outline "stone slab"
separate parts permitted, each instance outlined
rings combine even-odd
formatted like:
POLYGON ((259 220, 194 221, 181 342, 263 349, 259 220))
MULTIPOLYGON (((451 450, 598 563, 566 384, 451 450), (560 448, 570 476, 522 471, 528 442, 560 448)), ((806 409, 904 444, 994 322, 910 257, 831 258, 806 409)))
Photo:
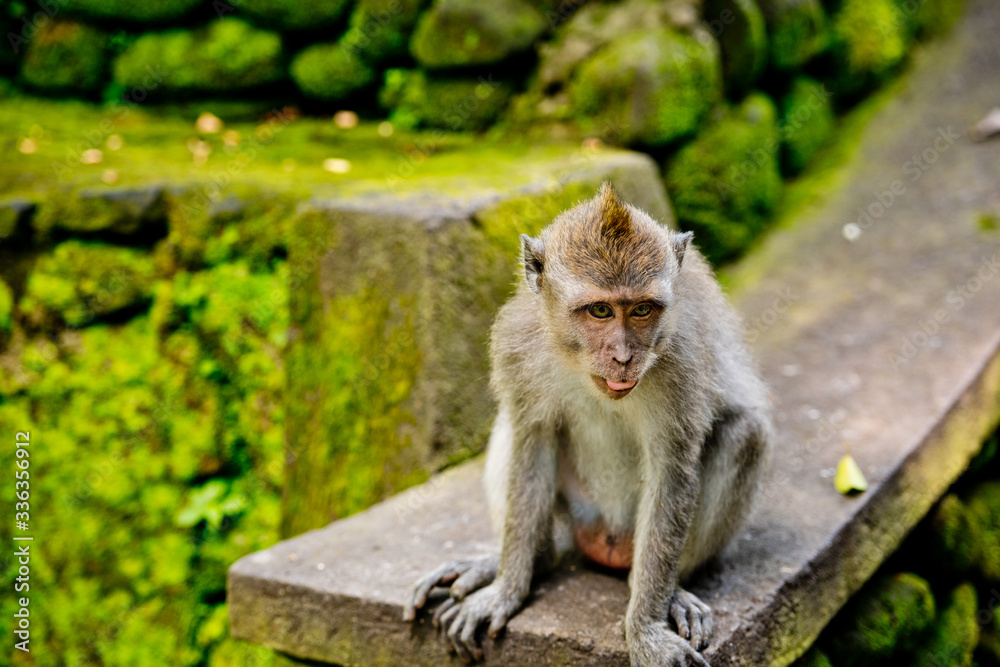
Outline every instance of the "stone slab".
MULTIPOLYGON (((786 665, 802 654, 835 612, 856 591, 965 467, 1000 414, 1000 235, 979 231, 977 218, 1000 209, 1000 142, 972 143, 966 130, 995 104, 1000 84, 1000 6, 989 0, 974 0, 964 21, 949 38, 925 48, 893 99, 873 117, 837 184, 770 238, 733 273, 734 300, 747 321, 764 374, 773 389, 778 431, 776 453, 765 495, 748 528, 690 588, 714 607, 717 637, 706 654, 713 667, 786 665), (843 497, 833 489, 831 473, 848 444, 872 486, 858 497, 843 497), (903 191, 867 223, 857 209, 872 211, 897 180, 903 191), (852 243, 843 234, 846 223, 858 222, 861 233, 852 243), (914 176, 915 156, 925 155, 923 168, 914 176)), ((228 573, 232 634, 304 658, 344 664, 450 664, 426 621, 412 626, 399 621, 405 595, 414 578, 446 559, 486 553, 498 547, 488 528, 479 480, 480 462, 470 462, 363 512, 239 560, 228 573)), ((545 578, 499 640, 486 643, 487 664, 628 664, 619 624, 628 599, 625 581, 581 567, 545 578)))

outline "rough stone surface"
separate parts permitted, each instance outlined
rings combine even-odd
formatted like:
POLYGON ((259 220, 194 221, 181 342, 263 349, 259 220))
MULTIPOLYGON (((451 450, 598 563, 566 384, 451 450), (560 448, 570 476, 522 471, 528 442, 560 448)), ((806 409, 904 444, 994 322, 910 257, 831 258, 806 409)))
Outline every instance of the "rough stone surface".
MULTIPOLYGON (((1000 28, 1000 5, 978 0, 956 34, 921 53, 900 94, 873 118, 841 181, 798 213, 808 222, 782 227, 734 273, 740 288, 732 297, 745 316, 765 375, 773 388, 778 430, 777 451, 762 503, 751 523, 713 567, 689 586, 715 609, 716 639, 706 654, 713 667, 785 665, 804 653, 817 634, 963 470, 1000 413, 1000 236, 978 231, 975 221, 985 211, 999 208, 1000 143, 973 144, 962 133, 994 103, 1000 72, 995 36, 1000 28), (835 493, 829 473, 842 455, 847 441, 872 486, 864 495, 848 498, 835 493), (859 220, 858 207, 870 208, 897 178, 906 189, 851 243, 842 236, 845 223, 859 220), (935 162, 914 181, 906 170, 913 155, 936 150, 935 162)), ((451 664, 427 621, 411 626, 400 621, 401 605, 412 579, 444 560, 488 552, 498 546, 488 529, 476 462, 452 470, 367 511, 239 560, 229 571, 229 599, 232 634, 302 657, 346 664, 451 664)), ((486 645, 488 664, 628 664, 620 623, 627 601, 626 581, 579 566, 543 580, 500 639, 486 645)))
POLYGON ((512 177, 502 185, 490 184, 486 174, 422 180, 407 192, 387 193, 383 184, 365 196, 312 201, 295 225, 289 242, 292 328, 288 353, 289 399, 289 452, 284 535, 315 528, 422 479, 449 461, 481 449, 494 412, 485 380, 488 375, 487 340, 493 318, 514 284, 519 232, 535 233, 561 211, 592 195, 604 179, 613 181, 625 195, 669 225, 673 220, 654 162, 644 155, 615 151, 590 153, 571 152, 550 158, 513 157, 510 163, 492 165, 493 171, 509 169, 512 177), (355 470, 350 479, 338 471, 355 470))

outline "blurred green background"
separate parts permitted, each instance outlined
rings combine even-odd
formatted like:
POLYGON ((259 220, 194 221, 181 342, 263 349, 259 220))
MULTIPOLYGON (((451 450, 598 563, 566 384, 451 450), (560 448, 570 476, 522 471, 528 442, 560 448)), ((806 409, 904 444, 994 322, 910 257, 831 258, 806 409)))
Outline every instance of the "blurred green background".
MULTIPOLYGON (((31 2, 0 1, 0 433, 32 431, 33 467, 32 653, 15 656, 17 665, 266 665, 271 653, 227 638, 225 570, 237 558, 279 540, 285 459, 285 348, 289 324, 288 230, 299 202, 335 182, 383 177, 406 155, 451 155, 428 164, 428 173, 469 170, 465 150, 502 156, 509 143, 631 147, 657 161, 681 227, 695 230, 700 246, 717 265, 739 258, 773 222, 786 184, 852 140, 838 119, 899 73, 921 41, 948 30, 963 6, 954 0, 729 0, 681 1, 489 0, 58 0, 31 2), (243 159, 238 169, 219 172, 220 164, 243 159)), ((426 476, 416 470, 389 480, 373 479, 344 498, 337 515, 352 513, 426 476)), ((2 447, 0 469, 13 468, 13 448, 2 447)), ((4 595, 0 616, 11 617, 13 600, 4 595)), ((7 552, 0 560, 9 576, 17 567, 7 552)), ((13 494, 13 476, 3 475, 3 494, 13 494)), ((4 522, 0 534, 8 544, 11 528, 4 522)))

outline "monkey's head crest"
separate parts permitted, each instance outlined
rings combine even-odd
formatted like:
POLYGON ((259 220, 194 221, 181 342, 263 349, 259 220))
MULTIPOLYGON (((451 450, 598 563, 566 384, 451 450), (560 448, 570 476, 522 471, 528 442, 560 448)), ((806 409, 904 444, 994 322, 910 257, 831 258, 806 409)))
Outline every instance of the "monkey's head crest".
POLYGON ((690 232, 676 235, 658 224, 647 214, 624 201, 607 180, 595 197, 561 214, 536 238, 521 234, 521 247, 527 285, 534 293, 541 291, 546 273, 554 281, 569 279, 584 280, 604 289, 626 287, 640 289, 660 278, 672 279, 680 269, 684 254, 692 237, 690 232))

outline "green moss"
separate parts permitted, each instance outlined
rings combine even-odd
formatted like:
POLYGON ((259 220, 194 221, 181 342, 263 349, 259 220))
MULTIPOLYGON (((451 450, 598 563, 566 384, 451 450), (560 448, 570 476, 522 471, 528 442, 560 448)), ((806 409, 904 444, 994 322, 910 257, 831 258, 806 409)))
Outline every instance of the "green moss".
POLYGON ((956 494, 949 494, 942 499, 926 524, 927 529, 923 538, 922 549, 927 560, 953 573, 966 574, 978 560, 982 541, 978 524, 973 522, 968 508, 956 494))
POLYGON ((165 218, 164 200, 160 188, 140 188, 83 190, 75 193, 63 193, 44 202, 33 220, 33 227, 44 237, 53 229, 60 229, 79 234, 87 234, 97 232, 111 232, 119 234, 134 234, 149 226, 162 224, 165 218))
POLYGON ((778 165, 779 136, 774 105, 765 95, 757 93, 748 97, 743 104, 706 129, 678 152, 666 167, 665 180, 680 226, 694 231, 697 244, 710 260, 717 263, 731 259, 743 252, 764 229, 781 194, 782 183, 778 165))
POLYGON ((248 89, 276 82, 284 76, 281 60, 281 39, 276 33, 256 29, 238 18, 224 18, 196 31, 177 30, 161 33, 148 33, 142 36, 114 61, 114 82, 125 88, 140 88, 157 97, 163 97, 171 93, 215 93, 248 89))
POLYGON ((804 656, 794 663, 794 667, 833 667, 829 658, 820 650, 814 647, 807 652, 804 656))
MULTIPOLYGON (((963 14, 966 6, 966 0, 920 0, 915 19, 915 26, 919 36, 923 39, 935 37, 943 34, 949 30, 963 14)), ((912 7, 912 2, 902 1, 905 7, 912 7)))
POLYGON ((833 637, 826 650, 832 663, 840 667, 862 667, 882 664, 898 650, 911 648, 934 619, 935 605, 929 584, 917 575, 908 572, 880 577, 867 585, 841 614, 833 637))
POLYGON ((826 48, 829 42, 828 22, 822 6, 819 0, 759 0, 766 20, 770 49, 770 61, 773 67, 780 70, 792 70, 799 69, 815 56, 826 48))
POLYGON ((21 225, 30 220, 36 208, 34 204, 28 200, 19 198, 13 198, 0 200, 0 242, 15 236, 20 230, 21 225))
POLYGON ((0 278, 0 350, 3 347, 12 329, 13 325, 14 302, 12 289, 0 278))
POLYGON ((369 85, 375 80, 375 71, 354 51, 344 47, 341 43, 313 44, 298 54, 291 63, 290 71, 292 78, 303 93, 310 97, 325 100, 343 99, 353 92, 369 85))
POLYGON ((707 0, 703 10, 710 29, 720 43, 723 76, 727 95, 739 99, 751 89, 767 63, 768 44, 764 18, 755 0, 707 0))
MULTIPOLYGON (((290 433, 288 479, 297 492, 286 494, 283 534, 296 534, 367 507, 389 493, 427 477, 415 462, 418 454, 411 445, 415 420, 409 400, 421 363, 415 332, 417 314, 411 278, 408 289, 396 279, 392 263, 414 265, 418 262, 420 239, 411 239, 387 229, 364 229, 366 270, 363 276, 346 272, 334 280, 337 294, 324 302, 318 282, 321 274, 316 268, 317 249, 334 247, 330 222, 320 214, 308 213, 297 220, 289 257, 305 286, 294 293, 291 318, 301 332, 287 352, 290 395, 305 398, 289 403, 290 433)), ((362 231, 343 229, 347 233, 362 231)))
POLYGON ((261 195, 257 190, 230 187, 228 197, 217 203, 205 202, 195 193, 189 193, 170 201, 168 237, 157 247, 156 256, 160 273, 170 274, 179 269, 198 269, 240 259, 246 262, 252 271, 266 270, 285 251, 287 224, 294 206, 290 199, 261 195))
POLYGON ((823 85, 811 79, 801 77, 794 80, 789 91, 781 100, 781 118, 780 127, 782 143, 781 161, 784 172, 792 175, 800 173, 820 148, 828 142, 833 134, 835 119, 831 99, 823 85))
POLYGON ((991 582, 1000 582, 1000 481, 991 481, 981 483, 972 489, 966 500, 970 519, 978 543, 976 551, 978 555, 976 566, 981 576, 991 582))
POLYGON ((906 17, 894 0, 845 0, 833 19, 831 52, 836 70, 830 85, 835 93, 849 96, 858 94, 884 81, 905 58, 911 37, 910 27, 906 17))
POLYGON ((574 75, 570 89, 570 96, 577 111, 587 124, 618 136, 622 142, 630 144, 663 145, 695 132, 713 104, 722 96, 718 48, 710 38, 701 39, 669 30, 651 30, 621 36, 583 63, 574 75))
POLYGON ((21 78, 25 83, 40 90, 56 92, 72 91, 87 92, 95 91, 103 84, 107 65, 107 38, 103 32, 82 24, 70 21, 50 21, 42 23, 29 43, 21 69, 21 78))
POLYGON ((57 246, 51 254, 41 257, 28 278, 25 294, 19 306, 26 319, 39 326, 56 318, 72 326, 81 326, 101 317, 129 307, 137 306, 150 297, 154 275, 152 262, 146 254, 132 249, 77 241, 67 241, 57 246))
POLYGON ((512 87, 508 83, 482 77, 478 79, 438 78, 419 71, 389 70, 385 77, 385 84, 380 95, 380 103, 393 109, 391 120, 405 127, 419 126, 440 128, 456 131, 475 131, 484 129, 497 120, 512 94, 512 87))
POLYGON ((973 663, 973 653, 979 640, 980 629, 977 619, 977 596, 975 588, 970 584, 964 583, 952 591, 946 604, 929 630, 924 635, 913 653, 913 659, 907 663, 915 667, 937 667, 944 665, 951 667, 970 667, 973 663))
POLYGON ((378 63, 405 55, 408 51, 409 40, 418 16, 427 0, 359 0, 352 11, 348 30, 341 40, 341 45, 371 63, 378 63))
POLYGON ((338 22, 351 2, 351 0, 235 0, 231 3, 239 10, 248 14, 259 26, 282 31, 311 30, 333 26, 338 22))
POLYGON ((411 53, 420 64, 429 68, 462 67, 497 63, 517 53, 526 51, 545 30, 547 25, 543 15, 524 0, 494 0, 488 3, 477 0, 436 0, 418 21, 410 46, 411 53))
POLYGON ((151 0, 147 2, 136 2, 129 0, 62 0, 61 4, 68 12, 100 19, 119 20, 147 23, 155 23, 164 22, 184 16, 200 4, 203 0, 151 0))

